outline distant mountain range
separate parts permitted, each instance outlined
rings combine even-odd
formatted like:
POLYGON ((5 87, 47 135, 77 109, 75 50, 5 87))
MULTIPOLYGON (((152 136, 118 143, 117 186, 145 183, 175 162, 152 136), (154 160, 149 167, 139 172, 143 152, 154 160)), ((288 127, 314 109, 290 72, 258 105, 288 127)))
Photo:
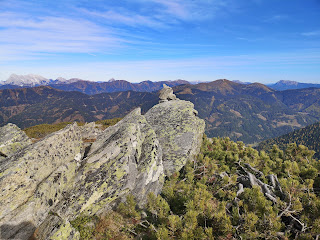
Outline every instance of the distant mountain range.
POLYGON ((303 145, 316 152, 314 156, 318 159, 320 159, 320 122, 316 123, 312 124, 284 135, 276 138, 266 140, 260 143, 257 148, 259 151, 264 150, 266 151, 271 149, 274 144, 278 145, 279 148, 283 150, 286 149, 288 143, 295 143, 298 145, 303 145))
MULTIPOLYGON (((97 82, 79 79, 80 78, 75 78, 67 79, 60 77, 54 80, 45 78, 41 76, 32 74, 26 75, 20 75, 12 74, 6 81, 0 82, 0 89, 11 89, 27 87, 44 86, 50 86, 54 88, 66 91, 78 91, 90 95, 108 92, 129 91, 129 90, 141 92, 150 92, 160 90, 164 83, 171 87, 186 84, 192 84, 194 85, 202 83, 207 83, 209 82, 193 81, 190 82, 185 80, 163 81, 153 82, 148 80, 138 83, 132 83, 125 80, 116 80, 112 78, 108 81, 102 82, 97 82)), ((285 80, 281 80, 276 83, 265 85, 275 90, 280 91, 291 89, 314 88, 320 88, 320 84, 306 83, 300 83, 295 81, 285 80)), ((239 80, 233 80, 233 82, 247 85, 253 83, 247 82, 243 82, 239 80)))
MULTIPOLYGON (((233 140, 248 143, 257 143, 263 140, 279 136, 308 125, 320 120, 320 89, 312 88, 281 91, 276 91, 262 84, 257 83, 249 84, 241 84, 225 80, 218 80, 213 82, 196 84, 196 85, 187 84, 174 87, 174 91, 179 98, 193 102, 201 118, 206 120, 206 132, 208 136, 228 136, 233 140)), ((14 123, 23 128, 44 123, 56 123, 66 121, 94 121, 107 118, 122 117, 136 107, 141 106, 143 113, 158 102, 158 96, 156 92, 140 92, 132 91, 105 93, 90 95, 84 94, 76 91, 70 92, 55 89, 49 86, 32 88, 0 90, 0 125, 10 122, 14 123)))
POLYGON ((267 86, 275 90, 281 91, 283 90, 294 89, 311 88, 320 88, 320 84, 306 83, 301 83, 294 81, 285 80, 281 80, 274 84, 268 84, 267 86))
POLYGON ((79 81, 67 84, 61 84, 47 85, 54 88, 66 91, 76 91, 91 95, 102 93, 107 93, 125 91, 147 92, 151 92, 160 90, 163 86, 165 84, 171 87, 184 84, 189 84, 189 82, 183 80, 169 81, 158 81, 160 82, 145 81, 138 83, 131 83, 127 81, 123 80, 118 80, 106 82, 93 82, 80 80, 82 81, 79 81))
POLYGON ((156 91, 162 88, 163 84, 165 84, 172 87, 183 84, 189 84, 189 82, 184 80, 164 81, 155 82, 149 81, 145 81, 138 83, 131 83, 127 81, 123 80, 119 80, 111 79, 106 82, 98 82, 88 81, 76 78, 74 78, 67 80, 63 78, 59 78, 55 80, 45 78, 41 76, 32 74, 26 75, 20 75, 12 74, 8 79, 0 84, 0 89, 11 89, 27 87, 44 86, 50 86, 54 88, 66 91, 76 91, 91 95, 96 94, 107 92, 111 92, 128 91, 130 90, 140 92, 149 92, 156 91))
POLYGON ((241 84, 251 84, 251 82, 243 82, 239 80, 232 80, 233 82, 241 84))
POLYGON ((281 135, 315 122, 320 120, 320 89, 301 89, 281 91, 276 91, 262 84, 257 83, 249 84, 240 84, 226 80, 219 80, 209 83, 203 83, 195 85, 188 85, 178 86, 173 89, 180 99, 188 100, 194 103, 200 117, 206 120, 206 132, 208 136, 227 136, 236 141, 243 141, 246 143, 256 143, 266 139, 281 135))

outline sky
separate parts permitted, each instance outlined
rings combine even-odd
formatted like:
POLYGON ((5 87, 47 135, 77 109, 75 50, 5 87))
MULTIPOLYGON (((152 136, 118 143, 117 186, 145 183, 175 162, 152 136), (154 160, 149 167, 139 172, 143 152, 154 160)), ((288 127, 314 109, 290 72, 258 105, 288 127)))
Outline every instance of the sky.
POLYGON ((37 74, 54 80, 59 77, 70 78, 78 78, 94 81, 106 81, 112 78, 138 82, 146 80, 157 81, 182 79, 190 81, 213 81, 220 78, 250 82, 272 83, 281 80, 290 80, 302 82, 320 83, 320 0, 54 0, 0 0, 0 80, 5 80, 12 74, 37 74))

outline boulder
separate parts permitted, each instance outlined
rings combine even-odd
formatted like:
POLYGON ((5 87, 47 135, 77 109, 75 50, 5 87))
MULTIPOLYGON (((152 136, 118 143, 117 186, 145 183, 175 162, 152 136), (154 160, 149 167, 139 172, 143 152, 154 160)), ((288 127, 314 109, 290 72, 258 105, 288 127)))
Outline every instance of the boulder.
POLYGON ((82 144, 80 131, 76 124, 68 126, 64 129, 52 134, 37 142, 25 148, 21 151, 1 161, 0 164, 0 239, 10 239, 15 238, 28 239, 36 227, 45 219, 52 208, 64 197, 64 193, 68 191, 68 187, 73 187, 72 184, 76 172, 77 162, 81 160, 81 144, 82 144))
POLYGON ((31 144, 32 143, 28 136, 18 127, 15 124, 9 123, 8 124, 2 127, 0 127, 0 157, 4 158, 12 155, 16 152, 31 144))
POLYGON ((160 103, 151 108, 145 115, 148 122, 155 131, 163 152, 163 163, 166 175, 170 175, 176 171, 178 171, 186 164, 187 160, 191 160, 199 152, 204 132, 205 124, 204 120, 197 117, 198 113, 194 108, 193 102, 179 100, 173 100, 160 103))

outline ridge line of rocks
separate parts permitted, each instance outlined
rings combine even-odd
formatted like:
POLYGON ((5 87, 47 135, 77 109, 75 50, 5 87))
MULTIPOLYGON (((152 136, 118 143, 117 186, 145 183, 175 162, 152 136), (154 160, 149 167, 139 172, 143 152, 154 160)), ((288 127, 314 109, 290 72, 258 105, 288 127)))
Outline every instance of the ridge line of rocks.
POLYGON ((6 155, 0 158, 0 239, 28 239, 32 234, 35 239, 79 239, 79 233, 71 226, 70 221, 81 215, 89 215, 100 214, 109 210, 125 199, 128 193, 134 194, 141 206, 145 204, 148 193, 160 194, 165 177, 181 169, 189 159, 198 153, 204 131, 204 121, 197 117, 197 112, 191 102, 179 100, 175 97, 171 88, 165 86, 160 92, 160 102, 142 116, 140 107, 134 110, 119 122, 103 131, 97 129, 94 123, 89 123, 82 127, 73 124, 33 144, 19 128, 12 124, 0 128, 0 151, 6 155), (82 142, 82 138, 97 139, 90 143, 82 142))

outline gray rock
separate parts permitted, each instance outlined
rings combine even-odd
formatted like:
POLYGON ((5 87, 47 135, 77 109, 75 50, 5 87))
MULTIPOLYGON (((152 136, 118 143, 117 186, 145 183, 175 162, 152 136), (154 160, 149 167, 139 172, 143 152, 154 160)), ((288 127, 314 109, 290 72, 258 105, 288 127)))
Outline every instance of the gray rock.
POLYGON ((16 152, 24 148, 32 143, 31 139, 18 127, 12 123, 8 123, 8 124, 2 127, 0 127, 0 157, 4 158, 12 155, 16 152))
POLYGON ((45 233, 46 236, 51 236, 63 231, 67 222, 73 220, 80 215, 90 215, 102 213, 110 209, 119 201, 124 198, 129 193, 133 194, 142 206, 146 200, 146 195, 152 191, 156 194, 160 193, 164 180, 163 166, 162 161, 162 151, 154 131, 141 114, 141 109, 136 109, 115 125, 106 129, 97 139, 92 145, 84 164, 80 168, 76 177, 75 188, 70 191, 68 198, 62 201, 52 210, 59 218, 64 220, 61 228, 54 228, 54 221, 47 221, 38 228, 43 229, 45 224, 45 229, 54 229, 51 234, 45 233))
POLYGON ((0 230, 1 228, 0 238, 3 239, 17 238, 18 234, 23 239, 27 239, 33 232, 35 227, 37 226, 45 219, 49 212, 63 196, 63 193, 67 191, 69 187, 73 188, 72 182, 76 172, 77 163, 81 158, 80 153, 82 144, 80 131, 76 124, 68 126, 64 129, 48 136, 40 141, 29 146, 0 162, 0 230))
POLYGON ((87 123, 83 126, 80 127, 81 133, 83 139, 96 139, 98 135, 102 133, 102 132, 95 123, 96 122, 90 122, 92 123, 87 123))
POLYGON ((204 132, 205 124, 204 120, 197 117, 198 112, 194 109, 194 105, 190 101, 177 100, 173 100, 157 104, 145 114, 146 119, 155 131, 161 145, 163 153, 163 162, 166 175, 170 175, 176 171, 179 171, 186 163, 188 159, 192 159, 199 152, 204 132))
POLYGON ((159 95, 160 103, 163 102, 169 101, 172 100, 176 100, 178 99, 174 93, 173 94, 173 89, 165 84, 163 84, 163 89, 160 90, 159 95))

